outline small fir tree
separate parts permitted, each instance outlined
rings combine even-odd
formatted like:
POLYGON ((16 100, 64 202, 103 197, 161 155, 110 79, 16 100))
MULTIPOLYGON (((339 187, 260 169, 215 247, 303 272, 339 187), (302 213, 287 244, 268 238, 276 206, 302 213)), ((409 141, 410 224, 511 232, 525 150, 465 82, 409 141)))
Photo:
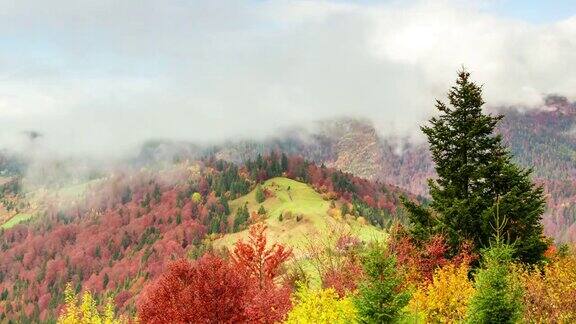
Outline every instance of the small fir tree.
POLYGON ((255 194, 255 198, 258 203, 261 203, 265 201, 266 197, 261 185, 259 183, 256 188, 255 194))
POLYGON ((396 268, 396 261, 393 256, 389 256, 382 246, 375 244, 368 247, 366 253, 363 257, 362 262, 365 279, 358 284, 358 292, 354 299, 355 304, 358 311, 359 318, 362 323, 386 323, 391 322, 398 318, 403 307, 406 306, 410 298, 410 294, 406 291, 402 289, 402 279, 398 274, 396 268))
POLYGON ((467 323, 516 323, 521 319, 523 310, 522 303, 522 289, 519 281, 511 267, 514 250, 512 246, 501 242, 498 242, 483 252, 483 263, 482 267, 475 276, 475 284, 476 292, 472 297, 469 306, 467 323))

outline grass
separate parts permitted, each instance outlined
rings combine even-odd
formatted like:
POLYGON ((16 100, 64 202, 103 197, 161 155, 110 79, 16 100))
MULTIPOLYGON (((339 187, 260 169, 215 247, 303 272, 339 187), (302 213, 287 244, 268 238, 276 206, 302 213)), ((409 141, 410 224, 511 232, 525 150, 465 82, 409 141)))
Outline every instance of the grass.
POLYGON ((0 228, 4 229, 8 229, 14 226, 31 218, 32 218, 33 214, 31 213, 21 213, 15 215, 5 222, 4 224, 0 225, 0 228))
POLYGON ((38 210, 42 210, 42 209, 46 202, 57 203, 62 208, 79 199, 83 198, 90 186, 94 185, 101 181, 101 178, 92 180, 76 184, 65 186, 58 189, 40 189, 26 193, 25 198, 30 204, 30 207, 25 209, 20 213, 13 216, 0 225, 0 228, 5 229, 9 229, 15 225, 28 220, 36 216, 38 210))
MULTIPOLYGON (((268 198, 261 204, 257 203, 254 191, 229 203, 232 211, 231 220, 232 221, 238 208, 246 204, 250 212, 257 211, 262 204, 267 212, 265 221, 268 227, 267 235, 270 241, 285 244, 294 248, 296 256, 302 255, 307 243, 311 240, 326 239, 332 231, 339 231, 348 232, 366 241, 377 239, 383 239, 385 235, 384 231, 380 230, 373 226, 364 224, 352 218, 346 219, 330 216, 328 212, 330 208, 330 202, 323 199, 321 195, 307 184, 286 178, 279 177, 268 180, 262 184, 263 188, 272 192, 273 196, 268 198), (289 211, 293 217, 285 217, 281 222, 279 216, 289 211), (301 216, 300 220, 295 219, 297 215, 301 216)), ((247 230, 236 233, 228 234, 214 242, 215 247, 231 247, 236 241, 247 237, 247 230)))
POLYGON ((92 180, 60 188, 57 192, 58 196, 63 199, 75 199, 83 197, 89 187, 92 185, 99 183, 101 179, 92 180))

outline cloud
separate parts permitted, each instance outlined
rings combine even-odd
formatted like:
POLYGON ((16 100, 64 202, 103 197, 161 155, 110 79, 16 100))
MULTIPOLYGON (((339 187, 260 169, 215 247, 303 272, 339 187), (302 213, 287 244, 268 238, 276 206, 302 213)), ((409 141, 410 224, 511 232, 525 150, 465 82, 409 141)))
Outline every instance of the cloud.
POLYGON ((568 71, 576 62, 576 17, 554 23, 537 25, 497 16, 476 5, 453 1, 387 2, 383 4, 336 1, 157 1, 146 0, 136 1, 89 0, 19 1, 0 0, 0 117, 0 147, 29 150, 17 140, 23 131, 36 130, 43 134, 37 145, 54 154, 88 154, 98 156, 114 156, 129 151, 148 138, 169 138, 206 142, 229 138, 266 136, 281 127, 341 116, 356 116, 372 119, 383 134, 415 134, 418 125, 433 112, 433 99, 443 97, 459 66, 466 65, 473 73, 474 79, 484 84, 486 99, 490 105, 538 104, 546 93, 560 93, 574 99, 576 95, 576 75, 568 71))

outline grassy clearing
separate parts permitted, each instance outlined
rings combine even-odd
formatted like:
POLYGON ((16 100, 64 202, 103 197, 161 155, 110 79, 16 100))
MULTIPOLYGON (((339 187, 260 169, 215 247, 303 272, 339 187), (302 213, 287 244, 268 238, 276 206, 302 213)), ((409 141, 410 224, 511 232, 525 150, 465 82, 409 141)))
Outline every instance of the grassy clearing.
POLYGON ((100 182, 101 178, 92 180, 76 184, 66 186, 56 189, 43 188, 28 192, 25 194, 24 199, 29 203, 28 207, 21 209, 21 212, 7 219, 4 223, 0 225, 0 228, 7 229, 12 227, 17 224, 28 220, 36 216, 43 208, 47 202, 60 207, 61 208, 65 208, 74 202, 83 198, 90 187, 100 182))
POLYGON ((84 197, 87 190, 93 185, 99 183, 102 179, 96 179, 81 183, 68 186, 60 188, 57 192, 57 196, 62 199, 76 199, 84 197))
MULTIPOLYGON (((286 178, 277 177, 269 180, 262 184, 263 188, 273 193, 273 196, 268 198, 261 204, 257 203, 254 191, 229 203, 232 211, 231 220, 233 219, 238 208, 246 204, 250 212, 257 211, 262 204, 267 211, 265 222, 268 226, 268 236, 271 241, 285 244, 294 248, 296 256, 302 255, 303 251, 310 240, 326 239, 331 231, 348 232, 357 236, 366 241, 385 238, 385 233, 373 226, 363 224, 353 218, 345 219, 330 216, 328 212, 330 208, 330 202, 323 199, 321 195, 307 184, 286 178), (280 215, 284 215, 284 219, 280 221, 280 215), (291 217, 286 217, 285 214, 291 214, 291 217)), ((228 234, 214 242, 215 247, 230 247, 239 239, 247 237, 247 229, 238 233, 228 234)))
POLYGON ((33 213, 21 213, 15 215, 5 222, 4 224, 0 225, 0 228, 4 229, 8 229, 12 227, 33 217, 33 213))

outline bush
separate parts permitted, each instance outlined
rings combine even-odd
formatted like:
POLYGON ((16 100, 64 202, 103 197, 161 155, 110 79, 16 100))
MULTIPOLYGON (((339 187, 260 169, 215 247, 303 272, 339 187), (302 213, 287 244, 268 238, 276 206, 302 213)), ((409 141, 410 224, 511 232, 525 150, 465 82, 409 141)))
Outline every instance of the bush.
POLYGON ((541 269, 524 269, 521 273, 520 277, 524 290, 524 297, 523 302, 525 306, 524 319, 527 322, 542 322, 565 323, 576 322, 576 255, 563 256, 560 252, 560 258, 555 258, 548 264, 541 269))
POLYGON ((450 323, 461 322, 465 319, 468 306, 471 297, 474 293, 474 288, 468 277, 469 268, 464 262, 459 266, 450 264, 437 270, 434 274, 431 282, 424 286, 418 288, 409 304, 409 308, 414 312, 423 316, 424 322, 443 323, 450 323))
POLYGON ((198 204, 199 203, 202 201, 202 197, 200 193, 198 192, 194 192, 191 197, 191 200, 196 203, 198 204))
POLYGON ((354 304, 349 298, 340 299, 334 289, 325 289, 317 291, 311 290, 303 286, 296 292, 295 307, 288 313, 287 324, 314 323, 355 323, 357 314, 354 304))

